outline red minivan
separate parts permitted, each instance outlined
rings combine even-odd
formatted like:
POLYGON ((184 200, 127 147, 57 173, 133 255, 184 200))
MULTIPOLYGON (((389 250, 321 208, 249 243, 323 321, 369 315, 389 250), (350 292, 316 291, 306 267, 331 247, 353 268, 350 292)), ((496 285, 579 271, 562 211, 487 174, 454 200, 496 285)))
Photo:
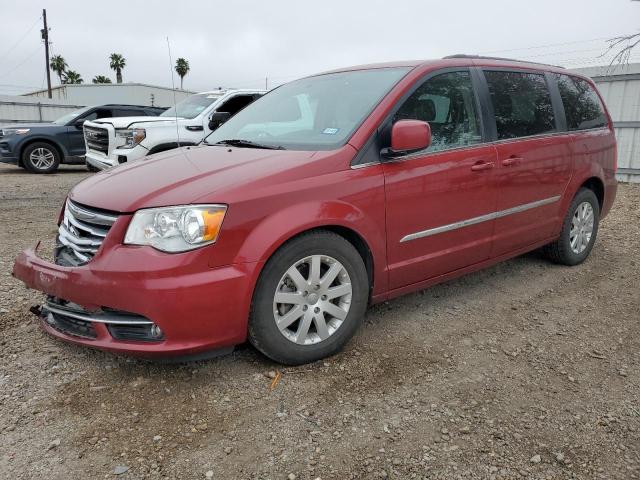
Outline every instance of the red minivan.
POLYGON ((554 262, 575 266, 585 260, 594 245, 600 219, 608 213, 616 195, 616 144, 611 120, 592 80, 560 68, 508 60, 467 56, 456 56, 428 62, 403 62, 347 68, 300 79, 273 90, 222 125, 199 146, 174 150, 94 175, 71 189, 60 216, 54 264, 42 259, 30 248, 16 258, 13 275, 48 296, 37 312, 47 333, 68 341, 120 353, 151 357, 201 358, 249 340, 257 349, 276 361, 288 364, 310 362, 334 353, 344 346, 361 323, 367 306, 471 272, 542 246, 554 262))

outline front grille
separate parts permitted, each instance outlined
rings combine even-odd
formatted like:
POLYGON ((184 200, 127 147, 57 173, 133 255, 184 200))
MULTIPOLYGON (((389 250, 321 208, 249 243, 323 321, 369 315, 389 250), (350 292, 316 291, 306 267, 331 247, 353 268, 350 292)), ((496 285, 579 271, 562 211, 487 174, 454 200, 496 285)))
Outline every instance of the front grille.
POLYGON ((55 254, 55 263, 64 266, 76 266, 84 264, 91 260, 98 250, 113 224, 119 217, 89 207, 81 206, 67 199, 63 219, 58 230, 57 242, 55 254))
POLYGON ((85 126, 84 129, 84 134, 87 145, 88 148, 108 155, 109 147, 109 139, 108 130, 104 128, 85 126))

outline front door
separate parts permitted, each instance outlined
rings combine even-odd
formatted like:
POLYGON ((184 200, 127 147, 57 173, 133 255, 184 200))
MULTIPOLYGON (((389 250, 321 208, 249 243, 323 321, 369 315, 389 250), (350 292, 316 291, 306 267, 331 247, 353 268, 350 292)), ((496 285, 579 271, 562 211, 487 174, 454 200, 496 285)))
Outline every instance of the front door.
POLYGON ((498 159, 495 170, 498 189, 495 235, 492 256, 498 256, 512 252, 552 236, 563 214, 560 210, 560 200, 569 182, 572 171, 571 139, 569 134, 560 132, 557 124, 558 120, 551 99, 550 89, 544 74, 539 73, 496 70, 484 72, 496 121, 497 147, 498 159))
POLYGON ((496 152, 494 146, 483 144, 477 103, 469 71, 464 70, 439 74, 428 79, 408 98, 395 115, 394 120, 415 119, 426 121, 430 124, 432 132, 432 145, 426 150, 383 163, 385 179, 388 264, 390 288, 397 288, 415 283, 488 259, 490 254, 496 201, 496 192, 494 179, 496 152))

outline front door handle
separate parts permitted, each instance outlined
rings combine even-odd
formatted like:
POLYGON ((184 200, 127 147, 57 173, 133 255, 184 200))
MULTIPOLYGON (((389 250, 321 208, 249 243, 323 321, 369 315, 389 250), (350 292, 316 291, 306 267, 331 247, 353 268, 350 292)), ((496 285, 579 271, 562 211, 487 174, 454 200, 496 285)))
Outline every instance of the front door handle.
POLYGON ((494 168, 494 163, 492 162, 480 162, 471 166, 471 170, 474 171, 479 171, 488 170, 494 168))
POLYGON ((519 164, 523 159, 520 157, 513 156, 503 160, 501 162, 503 166, 511 166, 519 164))

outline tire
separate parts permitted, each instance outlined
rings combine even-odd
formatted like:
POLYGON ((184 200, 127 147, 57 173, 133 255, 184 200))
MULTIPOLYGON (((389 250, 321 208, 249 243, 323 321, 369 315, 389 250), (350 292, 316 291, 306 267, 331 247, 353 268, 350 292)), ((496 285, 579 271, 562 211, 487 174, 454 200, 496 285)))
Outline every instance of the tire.
POLYGON ((52 144, 45 142, 36 142, 27 146, 22 153, 22 162, 26 169, 31 173, 46 174, 55 172, 57 170, 60 163, 60 155, 57 149, 52 144))
POLYGON ((254 292, 249 322, 249 341, 260 351, 268 357, 283 364, 296 365, 315 361, 334 354, 341 350, 353 335, 362 321, 368 304, 369 284, 367 272, 361 256, 351 243, 333 232, 321 230, 300 235, 282 246, 267 262, 259 278, 254 292), (281 329, 276 322, 276 317, 280 320, 281 329), (283 304, 276 301, 285 298, 283 304), (318 270, 321 275, 313 275, 318 270), (294 267, 299 275, 294 274, 294 267))
POLYGON ((572 266, 582 263, 589 255, 595 242, 599 226, 600 212, 598 199, 593 191, 582 187, 577 193, 571 203, 564 219, 560 236, 556 241, 544 247, 543 251, 553 262, 565 265, 572 266), (585 220, 580 220, 584 213, 585 220), (581 227, 584 234, 580 235, 581 227), (588 218, 592 218, 592 222, 589 222, 588 218))

